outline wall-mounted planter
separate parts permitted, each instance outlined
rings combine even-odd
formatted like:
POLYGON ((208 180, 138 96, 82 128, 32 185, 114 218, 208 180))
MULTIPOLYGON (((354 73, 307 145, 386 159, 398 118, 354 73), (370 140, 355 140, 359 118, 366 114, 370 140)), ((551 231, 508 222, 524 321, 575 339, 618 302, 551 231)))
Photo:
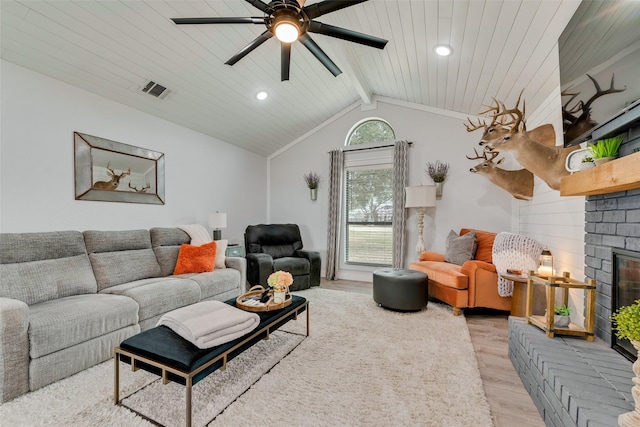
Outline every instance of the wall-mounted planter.
POLYGON ((317 199, 317 188, 312 188, 314 189, 310 189, 310 198, 312 201, 316 201, 317 199))
POLYGON ((436 196, 442 196, 443 182, 435 182, 434 184, 436 188, 436 196))

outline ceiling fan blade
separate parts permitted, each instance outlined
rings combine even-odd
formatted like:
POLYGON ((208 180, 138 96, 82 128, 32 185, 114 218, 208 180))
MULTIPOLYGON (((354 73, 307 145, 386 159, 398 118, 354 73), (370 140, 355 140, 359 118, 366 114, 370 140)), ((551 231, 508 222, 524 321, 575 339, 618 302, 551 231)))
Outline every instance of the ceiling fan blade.
POLYGON ((266 23, 263 17, 202 17, 200 18, 170 18, 176 25, 190 24, 260 24, 266 23))
POLYGON ((369 35, 347 29, 326 24, 316 21, 311 21, 308 30, 309 32, 321 34, 361 44, 380 49, 383 49, 389 41, 384 39, 369 35))
POLYGON ((369 0, 326 0, 321 2, 312 4, 308 6, 303 7, 304 11, 310 19, 313 19, 323 15, 329 13, 364 2, 369 0))
POLYGON ((287 43, 281 42, 281 81, 289 81, 290 68, 291 44, 287 43))
POLYGON ((263 12, 268 13, 267 10, 270 9, 269 5, 260 0, 244 0, 249 3, 263 12))
POLYGON ((255 49, 263 43, 274 36, 268 29, 251 42, 225 63, 226 64, 232 66, 249 53, 255 49))
POLYGON ((300 42, 327 68, 334 76, 337 76, 343 72, 337 67, 337 66, 326 54, 311 38, 306 32, 299 37, 300 42))

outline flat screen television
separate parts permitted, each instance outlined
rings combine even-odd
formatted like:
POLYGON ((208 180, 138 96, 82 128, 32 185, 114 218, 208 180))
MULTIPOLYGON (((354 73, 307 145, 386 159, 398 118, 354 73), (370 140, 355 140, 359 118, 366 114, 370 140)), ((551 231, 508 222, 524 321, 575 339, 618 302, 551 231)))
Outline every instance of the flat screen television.
POLYGON ((576 11, 559 40, 559 66, 562 96, 564 145, 569 146, 592 140, 614 136, 640 124, 640 1, 620 1, 583 1, 576 11))

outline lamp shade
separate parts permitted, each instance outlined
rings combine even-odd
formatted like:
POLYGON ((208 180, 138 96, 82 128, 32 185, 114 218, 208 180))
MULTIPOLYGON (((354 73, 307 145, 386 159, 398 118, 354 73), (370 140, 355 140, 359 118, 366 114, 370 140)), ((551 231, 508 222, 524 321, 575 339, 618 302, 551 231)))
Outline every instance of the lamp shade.
POLYGON ((421 185, 422 186, 405 187, 406 196, 405 203, 405 208, 423 208, 436 206, 436 186, 421 185))
POLYGON ((209 216, 209 222, 208 220, 209 226, 213 229, 215 229, 226 228, 227 224, 227 214, 225 213, 221 213, 217 212, 215 213, 211 213, 209 216))

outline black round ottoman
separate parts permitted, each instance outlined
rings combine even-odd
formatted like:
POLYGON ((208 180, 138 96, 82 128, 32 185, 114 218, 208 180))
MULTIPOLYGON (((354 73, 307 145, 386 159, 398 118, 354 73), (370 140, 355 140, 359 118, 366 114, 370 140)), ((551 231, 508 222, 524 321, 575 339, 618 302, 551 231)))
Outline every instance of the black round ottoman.
POLYGON ((403 311, 416 311, 420 310, 427 305, 428 299, 428 275, 418 271, 394 268, 378 269, 373 272, 373 297, 374 301, 386 308, 403 311))

